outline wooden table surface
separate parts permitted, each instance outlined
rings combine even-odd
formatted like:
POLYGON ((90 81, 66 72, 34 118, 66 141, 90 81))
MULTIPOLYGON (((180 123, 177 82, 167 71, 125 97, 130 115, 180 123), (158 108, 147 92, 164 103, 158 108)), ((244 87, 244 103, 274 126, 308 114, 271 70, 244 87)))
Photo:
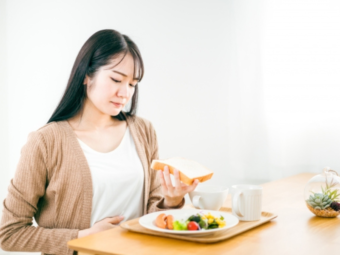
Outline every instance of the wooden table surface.
MULTIPOLYGON (((120 254, 141 254, 156 255, 209 254, 262 254, 340 254, 340 217, 334 218, 323 218, 317 217, 308 210, 304 201, 304 188, 309 179, 316 174, 304 173, 287 178, 263 184, 263 211, 278 213, 278 217, 270 222, 227 240, 211 244, 203 244, 130 232, 119 227, 92 235, 77 239, 68 242, 69 248, 79 251, 79 255, 90 254, 99 254, 103 255, 120 254)), ((223 206, 230 207, 230 195, 223 206)))

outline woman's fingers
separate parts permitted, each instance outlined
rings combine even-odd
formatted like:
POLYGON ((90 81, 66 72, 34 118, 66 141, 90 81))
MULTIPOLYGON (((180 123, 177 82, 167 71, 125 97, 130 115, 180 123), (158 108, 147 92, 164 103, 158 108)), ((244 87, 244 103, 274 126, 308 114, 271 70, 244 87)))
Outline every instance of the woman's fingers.
POLYGON ((172 193, 174 187, 173 186, 171 180, 168 166, 165 166, 164 169, 164 177, 166 185, 168 192, 172 193))
POLYGON ((188 193, 194 190, 195 190, 195 189, 197 186, 199 182, 199 180, 195 179, 193 183, 190 185, 189 185, 182 183, 181 184, 182 189, 186 192, 184 193, 188 193))
POLYGON ((187 185, 181 182, 180 179, 180 175, 178 170, 176 169, 175 168, 173 173, 175 181, 175 185, 173 187, 168 166, 165 166, 163 172, 161 169, 159 172, 159 176, 161 184, 162 192, 164 196, 174 197, 175 196, 182 196, 182 195, 192 191, 196 188, 199 182, 198 180, 195 180, 192 185, 187 185))
POLYGON ((120 223, 124 218, 124 216, 114 216, 116 217, 111 217, 104 219, 107 220, 107 223, 116 224, 120 223))
POLYGON ((167 188, 164 178, 163 171, 161 170, 159 170, 158 173, 161 184, 162 192, 164 195, 167 193, 167 188))
POLYGON ((189 187, 188 185, 187 192, 189 192, 194 191, 197 186, 199 182, 198 178, 197 180, 196 178, 193 183, 193 185, 192 183, 189 187))
POLYGON ((181 184, 179 172, 177 169, 174 169, 175 186, 177 188, 181 188, 181 184))

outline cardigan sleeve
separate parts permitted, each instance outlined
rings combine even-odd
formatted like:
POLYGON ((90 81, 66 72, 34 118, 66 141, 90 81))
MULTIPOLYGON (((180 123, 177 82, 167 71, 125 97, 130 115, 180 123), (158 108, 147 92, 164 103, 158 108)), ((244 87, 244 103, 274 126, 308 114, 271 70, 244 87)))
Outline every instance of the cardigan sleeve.
MULTIPOLYGON (((147 213, 148 213, 167 210, 172 209, 182 209, 185 203, 185 199, 183 196, 183 199, 180 204, 175 207, 172 207, 168 208, 164 207, 164 198, 161 191, 161 183, 157 175, 157 171, 151 169, 150 174, 150 179, 151 185, 148 203, 147 208, 147 213)), ((156 132, 151 123, 150 124, 150 133, 152 143, 151 148, 152 146, 152 150, 151 159, 149 165, 151 165, 152 160, 155 159, 159 159, 158 148, 158 144, 156 132)))
POLYGON ((0 245, 3 250, 10 251, 42 252, 48 254, 74 254, 67 246, 67 242, 78 237, 78 229, 63 229, 36 227, 32 225, 33 218, 38 211, 37 205, 39 200, 45 193, 45 188, 47 184, 47 177, 48 159, 46 146, 43 135, 38 131, 34 131, 28 137, 28 141, 22 148, 19 162, 17 166, 15 174, 9 185, 7 197, 3 202, 3 210, 0 227, 0 245))

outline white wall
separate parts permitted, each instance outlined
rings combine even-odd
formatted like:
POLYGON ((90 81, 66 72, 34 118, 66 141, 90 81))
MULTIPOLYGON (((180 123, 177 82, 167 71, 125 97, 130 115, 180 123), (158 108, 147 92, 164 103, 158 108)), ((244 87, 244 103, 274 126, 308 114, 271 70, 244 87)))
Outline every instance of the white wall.
POLYGON ((322 167, 329 166, 340 173, 340 163, 339 159, 340 149, 340 60, 340 32, 339 28, 340 20, 340 2, 335 0, 318 1, 298 0, 265 0, 263 21, 261 48, 264 100, 269 153, 268 162, 274 177, 279 173, 283 176, 287 176, 302 172, 321 172, 322 167))
POLYGON ((114 28, 132 37, 139 46, 144 57, 146 68, 146 74, 140 88, 139 114, 152 121, 158 132, 161 156, 166 157, 179 155, 197 160, 216 171, 216 175, 222 176, 226 168, 222 159, 226 155, 223 146, 227 143, 224 131, 226 127, 226 115, 222 112, 226 107, 225 95, 227 90, 224 74, 226 67, 226 25, 225 18, 226 4, 222 1, 89 1, 54 2, 37 1, 8 1, 8 28, 8 57, 9 96, 10 156, 10 170, 12 174, 19 157, 19 151, 31 130, 35 130, 46 122, 55 108, 63 92, 75 58, 80 48, 90 35, 103 28, 114 28), (221 108, 220 120, 213 112, 221 108))
MULTIPOLYGON (((9 140, 8 117, 9 113, 8 108, 8 96, 7 73, 7 25, 6 20, 7 16, 6 1, 0 0, 0 117, 1 115, 0 124, 0 200, 1 204, 0 217, 1 219, 2 211, 2 202, 7 193, 7 189, 9 182, 10 171, 9 164, 9 140)), ((4 253, 0 248, 0 254, 8 254, 4 253)))
MULTIPOLYGON (((0 124, 0 198, 2 202, 5 195, 7 191, 8 183, 8 179, 10 170, 9 165, 9 150, 8 152, 9 145, 9 141, 8 136, 9 132, 8 125, 8 97, 7 74, 7 67, 6 62, 7 54, 6 21, 6 1, 0 1, 0 117, 1 115, 0 124)), ((1 218, 2 211, 1 209, 0 214, 1 218)))

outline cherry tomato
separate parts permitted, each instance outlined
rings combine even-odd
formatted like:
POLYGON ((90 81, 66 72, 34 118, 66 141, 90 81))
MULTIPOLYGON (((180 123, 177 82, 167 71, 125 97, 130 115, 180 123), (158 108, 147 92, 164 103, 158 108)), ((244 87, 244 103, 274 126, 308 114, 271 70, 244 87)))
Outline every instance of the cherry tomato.
POLYGON ((195 230, 199 230, 200 228, 199 224, 198 223, 194 221, 190 221, 187 226, 188 230, 194 231, 195 230))

